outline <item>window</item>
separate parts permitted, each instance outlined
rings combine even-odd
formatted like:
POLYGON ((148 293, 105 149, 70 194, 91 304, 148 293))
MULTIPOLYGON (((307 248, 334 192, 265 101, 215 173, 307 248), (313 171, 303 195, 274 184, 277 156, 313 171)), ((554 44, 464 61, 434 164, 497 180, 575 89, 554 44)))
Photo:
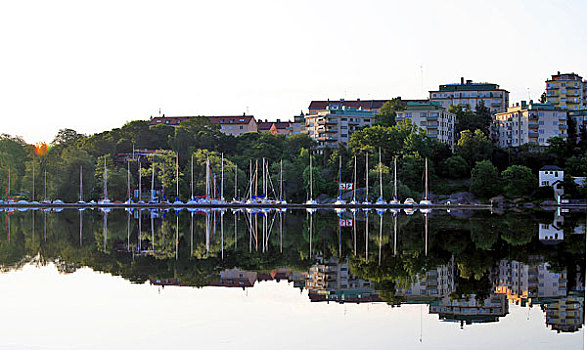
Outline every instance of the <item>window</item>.
POLYGON ((240 126, 239 129, 242 130, 243 128, 243 126, 240 126))
POLYGON ((348 134, 341 134, 342 139, 343 138, 347 138, 348 136, 348 134))
POLYGON ((349 128, 346 126, 341 126, 341 130, 345 130, 349 128))
POLYGON ((347 121, 347 118, 341 118, 341 121, 347 121))

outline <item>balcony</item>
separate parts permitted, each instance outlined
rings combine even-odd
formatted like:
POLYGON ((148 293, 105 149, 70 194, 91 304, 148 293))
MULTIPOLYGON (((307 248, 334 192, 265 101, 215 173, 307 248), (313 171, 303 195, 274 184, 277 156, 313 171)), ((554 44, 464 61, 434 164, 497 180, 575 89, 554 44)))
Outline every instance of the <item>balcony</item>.
POLYGON ((535 129, 539 127, 539 124, 534 122, 530 122, 529 121, 528 126, 531 129, 535 129))
POLYGON ((325 120, 324 119, 317 121, 317 124, 320 125, 337 125, 337 121, 335 120, 329 120, 331 119, 325 120))
POLYGON ((437 116, 430 116, 430 115, 425 118, 428 120, 437 120, 440 118, 437 116))
POLYGON ((426 125, 427 129, 438 129, 439 126, 437 122, 436 124, 430 124, 426 125))
POLYGON ((568 125, 564 124, 559 124, 559 128, 562 129, 568 129, 568 125))
POLYGON ((330 128, 328 128, 324 131, 327 133, 338 133, 338 130, 336 129, 330 128))
POLYGON ((536 138, 539 137, 539 133, 534 131, 529 131, 528 134, 529 138, 530 137, 536 138))

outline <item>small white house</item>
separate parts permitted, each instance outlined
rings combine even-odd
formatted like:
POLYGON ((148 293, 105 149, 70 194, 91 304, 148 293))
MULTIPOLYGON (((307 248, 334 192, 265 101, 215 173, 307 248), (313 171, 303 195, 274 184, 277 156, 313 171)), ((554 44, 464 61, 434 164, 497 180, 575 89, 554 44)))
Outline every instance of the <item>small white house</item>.
POLYGON ((558 202, 560 198, 564 193, 563 183, 564 175, 564 170, 557 166, 552 165, 548 165, 543 167, 539 171, 539 187, 549 186, 553 188, 555 194, 555 198, 558 202))

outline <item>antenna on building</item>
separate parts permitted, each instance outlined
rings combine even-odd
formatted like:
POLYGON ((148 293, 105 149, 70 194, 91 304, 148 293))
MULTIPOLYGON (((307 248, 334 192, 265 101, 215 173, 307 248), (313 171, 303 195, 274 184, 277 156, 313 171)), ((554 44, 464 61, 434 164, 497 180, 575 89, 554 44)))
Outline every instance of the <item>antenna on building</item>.
POLYGON ((424 77, 423 64, 420 64, 421 81, 421 95, 424 96, 424 77))
POLYGON ((159 116, 161 116, 162 115, 161 108, 160 106, 159 108, 159 116))

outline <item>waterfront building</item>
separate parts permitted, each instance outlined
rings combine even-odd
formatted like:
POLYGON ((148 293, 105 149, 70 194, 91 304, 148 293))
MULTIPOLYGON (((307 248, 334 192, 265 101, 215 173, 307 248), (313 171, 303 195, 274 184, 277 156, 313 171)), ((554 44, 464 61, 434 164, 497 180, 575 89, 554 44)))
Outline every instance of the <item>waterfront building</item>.
POLYGON ((347 145, 353 132, 363 127, 371 126, 374 122, 376 111, 359 109, 338 104, 332 104, 314 114, 305 115, 305 132, 312 138, 318 142, 318 149, 331 148, 338 148, 338 142, 347 145))
POLYGON ((308 278, 306 282, 306 289, 308 289, 308 296, 312 302, 327 301, 332 301, 342 303, 347 302, 351 302, 355 303, 380 301, 378 294, 374 291, 372 282, 360 279, 352 275, 348 266, 346 263, 340 263, 335 257, 325 261, 321 261, 311 267, 308 273, 308 278))
POLYGON ((477 299, 475 293, 461 298, 453 299, 447 296, 443 297, 439 302, 430 304, 430 314, 438 314, 440 320, 448 322, 460 322, 461 328, 466 324, 480 323, 497 322, 499 318, 507 315, 509 311, 509 306, 504 294, 491 294, 486 298, 481 301, 477 299))
POLYGON ((220 272, 220 279, 212 282, 209 286, 232 287, 242 287, 242 288, 255 286, 254 285, 257 279, 257 273, 255 272, 244 271, 236 268, 231 269, 227 269, 220 272))
POLYGON ((400 111, 396 113, 396 121, 398 122, 409 118, 413 124, 424 130, 427 137, 434 138, 448 145, 454 150, 455 128, 456 115, 447 111, 444 107, 435 102, 408 102, 404 111, 400 111))
POLYGON ((566 140, 568 127, 566 123, 567 117, 567 112, 558 108, 551 104, 536 103, 531 100, 528 105, 525 100, 507 109, 507 112, 497 113, 495 116, 495 124, 496 138, 499 146, 503 148, 513 147, 517 147, 527 143, 531 143, 542 146, 548 146, 548 138, 558 136, 565 138, 566 140))
POLYGON ((564 170, 558 166, 550 165, 546 165, 540 169, 538 174, 539 182, 539 187, 552 187, 554 191, 554 196, 557 202, 564 193, 563 180, 564 182, 564 170))
POLYGON ((509 104, 509 91, 500 88, 498 84, 490 83, 475 83, 471 80, 466 80, 461 77, 461 82, 457 83, 440 85, 438 90, 430 91, 430 100, 434 102, 438 102, 441 106, 448 110, 453 105, 469 106, 473 111, 482 102, 493 113, 505 112, 509 104))
MULTIPOLYGON (((219 125, 221 132, 228 135, 237 136, 250 132, 257 132, 257 123, 254 116, 244 114, 241 116, 207 116, 211 123, 219 125)), ((152 118, 149 124, 151 126, 160 125, 179 126, 182 122, 192 118, 197 118, 197 116, 167 116, 163 115, 161 116, 152 118)))
POLYGON ((546 80, 546 102, 552 104, 558 108, 570 110, 579 110, 587 108, 587 80, 584 80, 580 75, 573 73, 565 73, 561 74, 560 71, 556 74, 551 76, 551 79, 546 80))

